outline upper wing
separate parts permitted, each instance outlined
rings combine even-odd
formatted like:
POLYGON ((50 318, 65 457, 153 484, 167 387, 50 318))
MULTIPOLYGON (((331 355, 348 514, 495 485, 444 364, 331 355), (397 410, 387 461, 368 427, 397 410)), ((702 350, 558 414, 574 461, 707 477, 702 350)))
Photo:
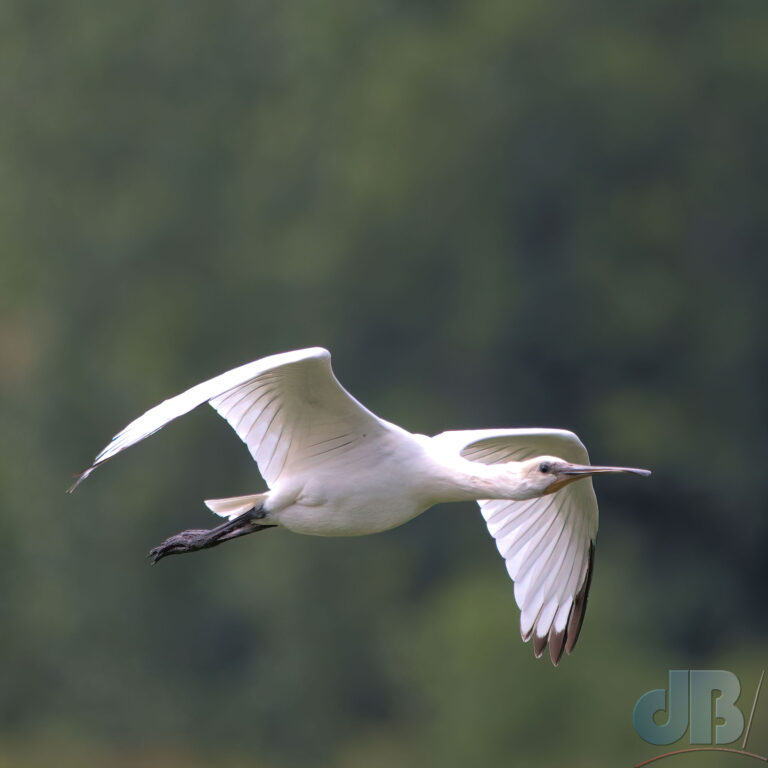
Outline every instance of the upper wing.
MULTIPOLYGON (((489 529, 515 583, 515 597, 521 612, 521 635, 526 642, 533 635, 535 656, 540 657, 549 642, 551 660, 557 665, 565 649, 569 654, 575 645, 583 620, 591 578, 598 521, 597 503, 590 477, 570 484, 551 494, 525 501, 483 500, 478 502, 489 529)), ((510 429, 445 432, 435 437, 447 450, 452 450, 469 460, 488 464, 524 460, 540 455, 553 455, 574 463, 589 464, 587 450, 576 435, 569 431, 552 429, 510 429)))
POLYGON ((174 419, 207 401, 231 425, 248 447, 267 483, 272 486, 285 470, 324 461, 351 449, 362 437, 372 437, 395 428, 370 412, 343 389, 332 372, 329 352, 321 348, 311 348, 266 357, 226 372, 156 406, 125 427, 96 457, 92 466, 79 476, 70 492, 97 467, 123 450, 152 434, 174 419))

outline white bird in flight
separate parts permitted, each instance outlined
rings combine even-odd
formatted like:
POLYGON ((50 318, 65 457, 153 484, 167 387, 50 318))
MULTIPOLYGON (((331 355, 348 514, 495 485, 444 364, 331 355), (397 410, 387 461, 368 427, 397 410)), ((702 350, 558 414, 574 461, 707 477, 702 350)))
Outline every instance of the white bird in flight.
POLYGON ((231 425, 246 444, 269 488, 267 492, 205 501, 210 510, 228 521, 211 529, 181 531, 150 552, 153 563, 168 555, 197 551, 243 535, 277 526, 299 533, 326 536, 350 536, 376 533, 400 526, 439 502, 476 500, 513 581, 523 641, 533 638, 534 655, 540 658, 548 644, 552 662, 557 666, 564 650, 570 653, 575 645, 583 620, 591 580, 598 521, 597 504, 590 477, 599 473, 651 474, 648 470, 590 465, 586 449, 575 434, 567 430, 535 428, 449 431, 430 437, 407 431, 374 415, 342 387, 331 370, 330 352, 318 347, 268 356, 222 374, 152 408, 118 433, 70 488, 70 492, 99 465, 207 401, 231 425))

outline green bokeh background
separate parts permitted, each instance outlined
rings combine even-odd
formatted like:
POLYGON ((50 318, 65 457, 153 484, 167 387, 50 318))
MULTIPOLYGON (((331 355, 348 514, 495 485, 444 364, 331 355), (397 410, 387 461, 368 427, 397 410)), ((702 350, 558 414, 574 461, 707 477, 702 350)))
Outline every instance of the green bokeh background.
MULTIPOLYGON (((760 670, 768 664, 766 462, 768 126, 768 3, 499 0, 328 2, 8 0, 0 5, 0 660, 0 767, 178 768, 622 766, 659 753, 633 733, 631 709, 642 692, 665 685, 668 668, 725 668, 741 676, 748 712, 760 670), (651 467, 652 479, 597 479, 602 519, 590 605, 577 651, 556 670, 520 642, 512 585, 474 504, 439 507, 400 529, 369 538, 329 540, 274 532, 150 568, 143 557, 150 547, 179 529, 213 523, 200 499, 258 491, 262 481, 239 441, 209 408, 194 413, 100 471, 71 498, 62 492, 110 436, 145 409, 209 376, 264 355, 309 345, 328 346, 340 381, 375 412, 416 432, 500 426, 560 426, 580 433, 596 462, 651 467)), ((757 708, 749 748, 768 754, 768 703, 757 708)), ((679 768, 721 764, 702 756, 677 759, 679 768)))

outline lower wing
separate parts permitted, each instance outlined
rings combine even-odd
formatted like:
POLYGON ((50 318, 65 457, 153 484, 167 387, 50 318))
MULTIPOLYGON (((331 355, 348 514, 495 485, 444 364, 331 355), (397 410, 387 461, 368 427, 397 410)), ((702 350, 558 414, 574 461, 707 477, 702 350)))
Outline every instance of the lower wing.
MULTIPOLYGON (((515 597, 521 612, 520 629, 524 642, 533 638, 534 654, 540 658, 548 644, 552 662, 557 666, 564 650, 570 654, 576 643, 584 617, 594 560, 594 548, 598 525, 598 509, 591 479, 585 478, 562 488, 552 494, 525 501, 483 500, 478 502, 489 530, 515 584, 515 597)), ((574 463, 589 464, 587 451, 576 435, 569 431, 552 429, 497 429, 444 432, 433 439, 466 459, 487 464, 521 461, 540 455, 554 455, 574 463)))

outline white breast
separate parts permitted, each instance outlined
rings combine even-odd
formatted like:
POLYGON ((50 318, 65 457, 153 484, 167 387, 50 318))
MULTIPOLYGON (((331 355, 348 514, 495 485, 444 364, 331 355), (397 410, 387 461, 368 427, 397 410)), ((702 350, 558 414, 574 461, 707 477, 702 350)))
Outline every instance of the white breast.
POLYGON ((325 471, 314 471, 290 478, 291 488, 278 483, 271 493, 267 507, 269 519, 295 532, 312 535, 335 536, 365 535, 390 529, 409 521, 434 503, 430 489, 430 460, 417 436, 402 431, 390 442, 379 440, 367 450, 365 445, 359 445, 344 457, 344 462, 335 462, 325 471))

